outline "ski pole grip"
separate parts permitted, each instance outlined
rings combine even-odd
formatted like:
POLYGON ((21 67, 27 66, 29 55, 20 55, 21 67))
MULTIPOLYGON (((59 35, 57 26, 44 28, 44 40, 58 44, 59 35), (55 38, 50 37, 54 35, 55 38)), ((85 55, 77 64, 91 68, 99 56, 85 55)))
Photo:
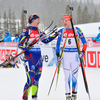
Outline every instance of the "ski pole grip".
POLYGON ((73 7, 72 7, 68 5, 69 9, 73 11, 73 7))

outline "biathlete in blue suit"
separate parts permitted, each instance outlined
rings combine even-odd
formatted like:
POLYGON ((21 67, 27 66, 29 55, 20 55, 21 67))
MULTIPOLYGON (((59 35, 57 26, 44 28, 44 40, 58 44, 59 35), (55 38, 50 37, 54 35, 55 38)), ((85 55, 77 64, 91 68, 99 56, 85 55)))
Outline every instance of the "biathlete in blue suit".
MULTIPOLYGON (((24 87, 23 95, 22 99, 24 100, 28 100, 28 97, 30 92, 31 86, 32 88, 32 100, 37 100, 38 85, 40 77, 41 77, 42 69, 42 64, 41 51, 40 47, 39 42, 33 45, 35 46, 30 50, 27 49, 27 45, 33 40, 39 36, 39 35, 42 36, 43 34, 39 31, 38 26, 40 22, 40 19, 38 15, 34 14, 33 16, 32 14, 29 18, 29 20, 28 20, 30 25, 29 28, 28 28, 23 29, 23 30, 20 36, 19 43, 18 47, 22 49, 22 50, 26 50, 25 55, 24 62, 25 70, 26 68, 27 81, 24 87), (29 34, 29 30, 30 28, 30 36, 29 34)), ((53 40, 53 39, 57 37, 58 34, 56 32, 54 35, 50 36, 49 37, 44 39, 44 40, 41 41, 46 44, 47 43, 48 43, 53 40)))
MULTIPOLYGON (((66 96, 66 100, 76 100, 77 98, 77 80, 78 76, 79 62, 78 52, 74 36, 73 30, 72 28, 70 18, 72 17, 69 15, 64 15, 63 19, 62 19, 64 27, 65 28, 63 28, 60 30, 57 42, 56 51, 57 58, 58 62, 61 62, 60 55, 60 45, 61 41, 62 41, 64 45, 64 42, 67 35, 67 40, 64 51, 63 56, 62 63, 65 76, 65 84, 66 96), (72 79, 72 91, 71 93, 71 88, 70 83, 72 79)), ((80 55, 80 57, 83 57, 85 53, 87 46, 87 44, 84 36, 83 33, 80 28, 76 27, 75 29, 76 33, 76 37, 80 39, 81 39, 82 43, 83 43, 83 47, 82 51, 80 55)))

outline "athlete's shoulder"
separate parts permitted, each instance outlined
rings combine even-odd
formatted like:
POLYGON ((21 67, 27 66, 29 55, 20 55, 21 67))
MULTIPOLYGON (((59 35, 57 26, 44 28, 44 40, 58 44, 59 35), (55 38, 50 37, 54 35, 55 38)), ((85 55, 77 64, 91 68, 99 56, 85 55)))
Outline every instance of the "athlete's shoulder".
POLYGON ((29 31, 28 27, 27 27, 23 29, 21 33, 22 36, 27 36, 28 34, 28 29, 29 31))
POLYGON ((61 28, 60 30, 61 34, 63 32, 65 28, 61 28))
POLYGON ((29 28, 30 27, 27 27, 23 29, 22 32, 25 32, 23 33, 28 32, 29 28))
POLYGON ((61 28, 59 31, 59 36, 62 36, 63 32, 64 34, 65 28, 61 28))
POLYGON ((75 28, 79 35, 83 35, 83 34, 82 30, 78 27, 75 27, 75 28))
POLYGON ((79 33, 83 33, 81 29, 79 27, 75 27, 75 28, 79 33))
POLYGON ((79 35, 80 38, 83 38, 84 36, 83 32, 82 31, 79 27, 75 27, 78 35, 79 35))

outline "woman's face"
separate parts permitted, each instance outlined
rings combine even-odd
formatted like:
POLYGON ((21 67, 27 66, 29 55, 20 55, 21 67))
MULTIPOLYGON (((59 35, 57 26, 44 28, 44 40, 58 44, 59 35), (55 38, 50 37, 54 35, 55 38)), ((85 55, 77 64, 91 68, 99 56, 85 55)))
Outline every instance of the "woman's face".
POLYGON ((38 18, 32 22, 32 24, 34 27, 38 27, 40 22, 40 18, 38 18))
POLYGON ((69 20, 65 20, 64 19, 63 24, 65 28, 70 28, 71 26, 71 22, 69 20))

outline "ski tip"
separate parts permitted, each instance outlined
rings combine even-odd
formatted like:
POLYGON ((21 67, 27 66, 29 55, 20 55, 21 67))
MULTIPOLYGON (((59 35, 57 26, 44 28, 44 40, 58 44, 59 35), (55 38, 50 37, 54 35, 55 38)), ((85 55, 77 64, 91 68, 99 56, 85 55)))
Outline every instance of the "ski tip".
POLYGON ((49 97, 49 95, 46 96, 49 97))

